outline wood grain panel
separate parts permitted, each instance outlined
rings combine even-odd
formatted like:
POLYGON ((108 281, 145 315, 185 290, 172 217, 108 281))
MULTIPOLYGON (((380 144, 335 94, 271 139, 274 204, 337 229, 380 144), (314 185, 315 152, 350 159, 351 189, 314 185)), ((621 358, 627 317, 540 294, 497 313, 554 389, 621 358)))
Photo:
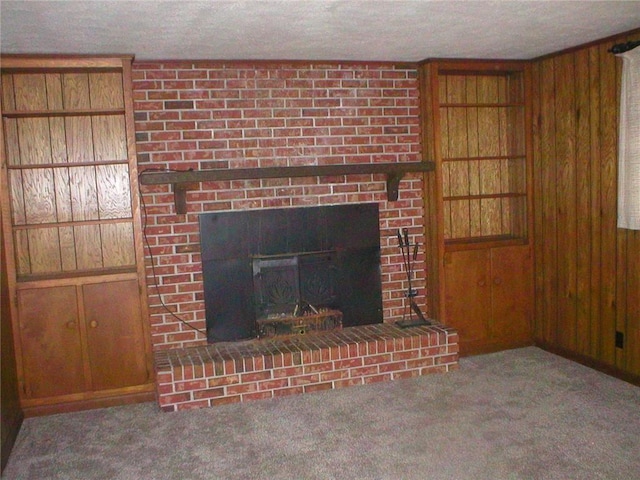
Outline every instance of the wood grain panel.
POLYGON ((20 150, 19 143, 18 124, 17 119, 5 118, 3 120, 4 131, 5 155, 6 161, 8 166, 20 165, 20 150))
POLYGON ((543 213, 543 220, 537 241, 543 242, 544 248, 540 266, 543 272, 543 322, 541 326, 543 337, 553 344, 557 342, 558 319, 557 312, 557 233, 558 225, 557 220, 556 201, 555 136, 555 72, 553 59, 548 59, 541 62, 541 76, 543 80, 540 93, 541 112, 540 117, 541 126, 540 131, 540 149, 543 160, 542 168, 539 174, 541 178, 541 192, 534 192, 534 199, 539 203, 538 207, 543 213))
POLYGON ((607 52, 607 45, 600 45, 600 66, 601 126, 607 127, 601 129, 601 217, 602 223, 601 268, 601 280, 602 301, 600 314, 602 325, 600 338, 601 342, 601 360, 611 365, 615 364, 616 290, 616 260, 617 232, 616 228, 617 196, 617 130, 618 108, 618 79, 616 73, 616 58, 607 52))
MULTIPOLYGON (((533 68, 538 72, 533 92, 534 110, 538 111, 538 125, 534 124, 535 203, 536 287, 535 331, 538 338, 546 344, 623 370, 636 375, 640 374, 639 353, 640 339, 638 335, 640 291, 639 233, 616 228, 617 162, 617 125, 621 61, 607 51, 615 41, 610 40, 539 61, 533 68), (615 348, 615 330, 622 333, 626 340, 624 348, 615 348)), ((637 34, 628 38, 620 38, 621 42, 640 38, 637 34)))
POLYGON ((498 235, 502 233, 501 226, 502 228, 501 209, 501 200, 498 198, 488 198, 480 200, 482 222, 481 229, 483 237, 484 236, 498 235))
POLYGON ((601 247, 601 199, 599 194, 601 187, 601 165, 602 161, 601 154, 600 133, 601 129, 600 122, 600 108, 601 104, 600 89, 600 50, 597 45, 589 49, 589 60, 590 64, 588 81, 589 85, 590 107, 589 115, 590 123, 590 145, 591 149, 590 164, 590 209, 588 217, 591 224, 591 245, 590 266, 591 270, 590 285, 591 335, 590 356, 596 359, 600 359, 600 350, 601 324, 600 320, 601 290, 601 267, 600 263, 601 247))
MULTIPOLYGON (((470 107, 467 110, 467 144, 469 157, 479 157, 479 131, 478 108, 470 107)), ((469 200, 469 237, 478 237, 482 235, 481 225, 482 221, 480 204, 480 200, 469 200)), ((480 187, 480 170, 481 162, 477 160, 471 160, 467 162, 469 183, 468 190, 469 195, 479 195, 481 190, 480 187)), ((466 82, 466 99, 469 104, 477 103, 477 76, 468 76, 466 82)))
POLYGON ((124 108, 124 99, 122 81, 122 75, 118 72, 97 72, 89 74, 90 101, 92 109, 109 109, 124 108))
MULTIPOLYGON (((577 248, 576 263, 576 340, 575 351, 583 355, 588 355, 592 340, 591 336, 590 281, 591 267, 590 263, 591 247, 590 190, 591 177, 589 168, 591 156, 590 133, 590 90, 586 88, 577 88, 575 101, 576 115, 576 121, 575 130, 576 134, 575 151, 576 173, 576 244, 577 248)), ((575 69, 575 79, 582 81, 590 77, 589 64, 589 52, 586 48, 577 52, 574 59, 575 69)))
POLYGON ((13 75, 3 73, 0 77, 2 84, 2 89, 0 93, 0 98, 2 102, 2 111, 8 111, 15 110, 15 100, 13 79, 13 75))
POLYGON ((27 394, 27 398, 39 398, 81 392, 86 388, 83 367, 82 347, 80 337, 76 289, 72 286, 18 290, 18 308, 21 321, 20 336, 27 394))
POLYGON ((55 200, 56 216, 58 222, 68 222, 73 220, 73 215, 71 201, 71 193, 69 172, 68 168, 61 167, 52 169, 54 177, 55 193, 53 197, 55 200))
POLYGON ((90 162, 94 161, 94 156, 92 136, 92 126, 90 117, 65 117, 66 146, 68 162, 90 162))
POLYGON ((46 83, 44 74, 20 74, 13 76, 13 80, 15 100, 15 108, 19 111, 47 110, 46 83))
POLYGON ((45 118, 22 118, 17 120, 18 126, 20 161, 19 165, 38 165, 51 163, 51 146, 49 128, 49 121, 45 118))
POLYGON ((91 108, 91 104, 89 86, 89 75, 85 73, 66 73, 62 75, 62 93, 64 101, 64 108, 69 110, 74 109, 87 109, 91 108))
POLYGON ((125 218, 131 217, 131 204, 130 185, 128 165, 102 165, 96 167, 97 194, 99 211, 99 217, 102 219, 125 218))
POLYGON ((445 324, 452 326, 458 331, 461 347, 485 342, 489 331, 489 321, 491 317, 491 297, 490 250, 469 250, 467 251, 445 253, 444 265, 446 294, 445 295, 445 324))
POLYGON ((487 104, 500 102, 500 98, 498 84, 499 76, 483 75, 479 75, 477 78, 477 101, 480 103, 485 103, 487 104))
POLYGON ((575 135, 574 77, 573 56, 565 55, 554 58, 554 66, 558 81, 555 87, 556 138, 561 138, 556 143, 556 207, 558 224, 562 226, 563 234, 557 236, 557 250, 568 254, 559 255, 557 261, 558 283, 558 318, 563 319, 563 328, 558 329, 558 342, 562 347, 574 350, 576 343, 576 310, 575 306, 576 288, 576 217, 575 200, 576 196, 575 179, 575 135))
POLYGON ((61 271, 61 266, 60 247, 58 235, 58 228, 37 228, 28 230, 29 254, 31 269, 30 274, 41 274, 56 273, 61 271))
POLYGON ((57 218, 55 200, 55 191, 54 178, 52 169, 46 168, 27 170, 22 171, 23 192, 26 218, 26 224, 51 223, 56 222, 57 218))
POLYGON ((447 75, 442 77, 441 82, 446 83, 446 96, 443 102, 446 103, 466 103, 466 76, 460 75, 447 75))
MULTIPOLYGON (((441 108, 439 113, 440 117, 441 147, 441 158, 450 158, 449 145, 449 139, 450 135, 449 131, 448 108, 441 108)), ((441 163, 442 187, 442 196, 451 196, 451 184, 450 163, 441 163)), ((443 223, 444 239, 452 238, 451 207, 450 202, 444 202, 443 207, 443 223)), ((440 83, 440 96, 446 100, 446 81, 440 83)))
POLYGON ((492 107, 484 107, 478 109, 478 123, 479 127, 478 136, 478 152, 480 156, 487 157, 494 157, 500 155, 500 149, 499 134, 500 128, 499 109, 492 107))
POLYGON ((493 249, 491 256, 491 279, 492 287, 491 291, 493 315, 493 321, 490 326, 490 334, 495 338, 501 338, 513 342, 526 342, 531 336, 532 308, 532 264, 529 246, 513 246, 493 249))
POLYGON ((69 168, 71 198, 71 202, 74 221, 89 220, 99 219, 97 196, 96 173, 94 167, 75 167, 69 168))
POLYGON ((66 143, 66 139, 65 122, 64 118, 58 117, 53 117, 49 119, 50 141, 50 151, 51 161, 54 163, 65 163, 68 161, 68 157, 66 143))
POLYGON ((9 171, 8 176, 9 188, 11 205, 12 225, 23 225, 27 223, 27 218, 24 200, 23 184, 22 171, 17 170, 15 171, 9 171))
POLYGON ((626 284, 626 313, 625 317, 626 323, 625 327, 626 337, 626 342, 624 364, 625 370, 636 373, 640 372, 640 231, 625 230, 627 244, 626 273, 624 280, 626 284))
POLYGON ((16 276, 27 275, 31 273, 31 264, 29 250, 29 245, 28 232, 25 230, 14 230, 14 252, 16 267, 16 276))
POLYGON ((546 311, 546 303, 544 299, 545 274, 544 265, 541 260, 544 256, 544 229, 545 221, 540 196, 545 193, 543 186, 543 175, 547 159, 542 156, 542 114, 541 110, 542 71, 541 62, 537 62, 531 66, 532 126, 531 138, 532 142, 532 154, 533 198, 536 206, 530 214, 533 215, 533 235, 534 269, 534 313, 533 330, 534 338, 539 339, 545 338, 545 328, 547 323, 544 315, 546 311))
POLYGON ((102 244, 99 225, 82 225, 74 227, 74 235, 75 243, 77 268, 80 270, 98 269, 103 267, 102 252, 102 244))
POLYGON ((45 79, 47 102, 47 106, 49 110, 61 110, 64 108, 63 101, 61 77, 60 73, 50 73, 44 75, 45 79))
POLYGON ((84 285, 82 289, 86 314, 87 334, 87 341, 91 357, 90 361, 93 390, 100 390, 146 383, 150 379, 145 359, 144 334, 140 321, 130 321, 141 317, 140 300, 137 281, 126 281, 84 285))
POLYGON ((59 227, 58 232, 60 246, 61 268, 63 272, 71 272, 77 269, 77 264, 76 260, 74 231, 73 227, 59 227))
MULTIPOLYGON (((448 116, 449 136, 449 154, 456 158, 463 158, 468 156, 468 135, 467 112, 466 108, 449 108, 447 112, 448 116)), ((451 238, 464 238, 470 235, 469 223, 469 202, 465 200, 450 202, 451 238)), ((465 196, 469 194, 469 171, 466 162, 456 162, 447 163, 449 173, 448 178, 450 183, 448 190, 451 196, 465 196)), ((463 96, 459 97, 464 100, 463 96)))
POLYGON ((116 160, 127 161, 127 152, 124 117, 122 116, 94 116, 92 121, 94 156, 95 161, 103 161, 116 160))
POLYGON ((102 256, 104 260, 104 267, 108 268, 113 267, 122 267, 135 265, 135 254, 133 236, 133 227, 131 221, 126 223, 104 224, 100 226, 102 242, 102 256))

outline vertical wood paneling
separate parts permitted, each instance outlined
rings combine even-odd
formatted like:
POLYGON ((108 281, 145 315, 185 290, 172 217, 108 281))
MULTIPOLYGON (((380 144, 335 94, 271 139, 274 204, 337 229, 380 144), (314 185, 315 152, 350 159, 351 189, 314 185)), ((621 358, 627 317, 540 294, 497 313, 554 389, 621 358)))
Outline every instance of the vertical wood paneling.
MULTIPOLYGON (((576 172, 576 243, 577 247, 576 265, 576 351, 583 355, 589 354, 590 344, 592 342, 590 324, 590 294, 591 250, 591 220, 588 215, 590 208, 590 187, 591 183, 590 168, 591 147, 590 142, 590 117, 589 113, 590 97, 590 88, 576 88, 576 137, 575 150, 576 172)), ((579 82, 590 76, 589 65, 589 51, 585 49, 577 52, 575 58, 575 77, 579 82)))
POLYGON ((100 219, 105 219, 124 218, 131 217, 130 186, 127 165, 104 165, 96 167, 97 199, 100 219))
POLYGON ((602 162, 600 140, 600 107, 601 103, 600 90, 600 49, 596 46, 589 49, 590 73, 589 81, 590 99, 590 135, 591 139, 590 174, 590 210, 587 217, 591 224, 591 291, 590 311, 591 315, 591 335, 590 356, 598 360, 601 354, 600 347, 600 340, 602 323, 600 319, 600 307, 602 295, 601 288, 601 266, 600 262, 601 246, 601 200, 600 196, 601 184, 601 171, 600 166, 602 162))
POLYGON ((92 121, 94 156, 95 161, 123 160, 127 158, 127 152, 124 120, 123 116, 95 116, 92 121))
POLYGON ((616 73, 616 57, 607 52, 608 45, 600 45, 600 58, 601 82, 600 87, 601 107, 600 111, 601 119, 601 208, 602 230, 601 238, 602 242, 601 251, 601 284, 602 300, 600 314, 602 328, 600 333, 601 349, 601 359, 609 364, 615 364, 616 289, 617 209, 617 153, 618 81, 616 73))
POLYGON ((46 85, 45 75, 40 74, 24 74, 22 75, 14 75, 13 80, 15 103, 15 109, 19 111, 44 110, 47 108, 46 85))
POLYGON ((61 265, 62 271, 69 272, 77 269, 75 250, 75 245, 73 227, 59 227, 58 232, 60 245, 61 265))
POLYGON ((77 221, 82 220, 93 220, 99 218, 98 212, 97 189, 95 167, 74 167, 69 169, 71 198, 71 202, 73 215, 73 220, 77 221))
POLYGON ((536 201, 536 207, 532 211, 534 228, 531 234, 535 240, 532 242, 535 262, 534 275, 534 316, 533 329, 534 337, 538 339, 545 339, 546 316, 546 305, 544 293, 545 277, 544 265, 541 261, 544 257, 544 238, 545 228, 544 213, 541 201, 537 198, 544 193, 543 184, 544 160, 542 156, 542 136, 541 91, 542 66, 540 61, 531 66, 531 97, 536 100, 532 102, 532 127, 531 138, 533 146, 532 155, 533 196, 536 201))
POLYGON ((64 103, 64 108, 69 110, 80 109, 90 109, 91 105, 89 85, 89 78, 88 74, 82 73, 67 73, 62 75, 62 92, 64 103))
POLYGON ((117 223, 115 224, 105 224, 100 226, 101 237, 102 241, 102 256, 104 260, 104 266, 108 268, 113 267, 118 267, 131 266, 135 265, 135 255, 133 245, 133 229, 131 223, 117 223))
MULTIPOLYGON (((617 138, 620 70, 621 62, 608 51, 614 41, 607 42, 540 60, 534 66, 534 114, 537 121, 533 133, 534 145, 535 259, 535 334, 538 339, 548 345, 592 359, 640 376, 640 264, 640 235, 634 231, 617 229, 617 138), (616 329, 625 335, 625 348, 615 348, 616 329)), ((622 38, 620 42, 638 38, 622 38)))
POLYGON ((540 231, 544 247, 541 260, 541 266, 543 273, 543 323, 542 327, 544 338, 553 343, 557 342, 557 274, 557 221, 556 210, 555 127, 555 73, 553 60, 549 59, 542 62, 541 67, 541 77, 543 81, 540 92, 541 112, 540 146, 542 161, 542 169, 539 173, 542 179, 542 192, 533 195, 543 213, 540 231))
POLYGON ((78 269, 83 270, 95 269, 103 267, 102 250, 102 245, 99 225, 85 225, 74 227, 74 233, 76 260, 78 269))
POLYGON ((59 240, 57 232, 57 228, 38 228, 28 230, 30 273, 35 274, 40 274, 60 271, 61 267, 59 240))
POLYGON ((91 73, 88 78, 90 95, 90 104, 93 109, 111 109, 124 108, 124 99, 122 81, 122 76, 119 72, 105 73, 91 73))
POLYGON ((556 77, 555 113, 556 123, 555 135, 556 143, 556 201, 557 221, 562 230, 557 236, 558 302, 558 318, 562 319, 563 327, 558 329, 558 342, 562 347, 574 350, 576 343, 576 310, 575 306, 576 290, 576 254, 567 255, 559 252, 576 252, 576 219, 575 152, 575 116, 574 97, 575 91, 573 87, 574 67, 572 54, 554 58, 554 66, 556 77))
POLYGON ((16 265, 17 275, 25 275, 31 273, 31 264, 29 252, 29 247, 28 232, 25 230, 16 230, 14 233, 14 252, 16 265))
POLYGON ((624 364, 625 370, 632 372, 640 372, 640 231, 625 230, 623 234, 625 235, 627 244, 626 271, 625 279, 620 279, 626 283, 626 310, 624 319, 625 323, 626 342, 624 364))

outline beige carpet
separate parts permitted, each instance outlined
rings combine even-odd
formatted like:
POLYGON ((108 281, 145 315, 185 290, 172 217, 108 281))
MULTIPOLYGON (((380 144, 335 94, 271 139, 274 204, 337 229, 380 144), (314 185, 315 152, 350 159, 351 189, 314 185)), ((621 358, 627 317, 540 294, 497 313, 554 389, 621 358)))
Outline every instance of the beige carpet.
POLYGON ((160 413, 154 403, 27 419, 22 427, 3 479, 154 479, 296 479, 448 479, 457 480, 474 479, 592 479, 623 480, 640 479, 640 389, 533 347, 463 359, 457 372, 285 398, 185 412, 160 413))

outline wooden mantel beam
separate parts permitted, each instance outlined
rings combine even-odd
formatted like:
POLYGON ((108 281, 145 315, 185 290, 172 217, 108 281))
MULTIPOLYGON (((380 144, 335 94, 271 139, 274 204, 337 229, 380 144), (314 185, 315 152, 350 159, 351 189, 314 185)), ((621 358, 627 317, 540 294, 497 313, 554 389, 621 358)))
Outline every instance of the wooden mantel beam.
POLYGON ((186 214, 186 191, 195 189, 194 183, 212 181, 224 181, 254 179, 318 176, 330 176, 368 174, 385 174, 387 178, 387 197, 389 201, 397 201, 399 183, 405 173, 414 172, 426 172, 434 170, 434 162, 410 162, 406 163, 381 163, 347 164, 312 166, 299 166, 277 167, 197 170, 175 171, 160 171, 150 170, 140 172, 140 184, 147 185, 171 184, 173 188, 177 214, 186 214))

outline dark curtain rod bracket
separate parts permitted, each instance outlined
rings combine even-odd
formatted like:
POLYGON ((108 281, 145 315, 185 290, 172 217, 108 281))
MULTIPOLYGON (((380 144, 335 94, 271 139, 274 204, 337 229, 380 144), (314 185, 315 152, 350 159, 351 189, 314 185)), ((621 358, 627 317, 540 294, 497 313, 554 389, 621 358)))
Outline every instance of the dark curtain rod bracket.
POLYGON ((613 45, 611 49, 607 50, 610 52, 614 54, 619 54, 633 49, 639 46, 640 46, 640 41, 629 41, 629 42, 617 44, 613 45))

